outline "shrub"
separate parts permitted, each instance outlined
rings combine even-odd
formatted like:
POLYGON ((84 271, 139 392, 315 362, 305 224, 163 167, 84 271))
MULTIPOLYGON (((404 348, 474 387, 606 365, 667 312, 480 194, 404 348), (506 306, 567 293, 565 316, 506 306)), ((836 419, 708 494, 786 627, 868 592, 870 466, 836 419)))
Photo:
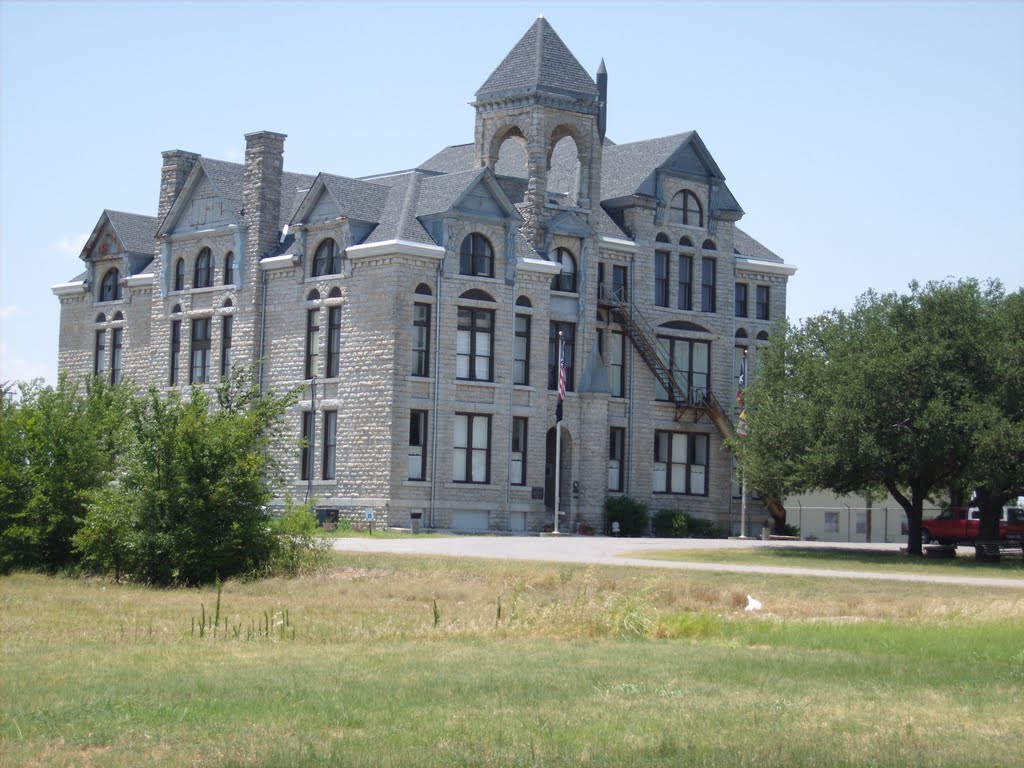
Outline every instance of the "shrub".
POLYGON ((727 534, 711 521, 695 517, 685 512, 677 510, 661 510, 654 516, 653 527, 655 536, 663 538, 725 538, 727 534))
POLYGON ((648 528, 648 506, 626 496, 607 497, 604 504, 604 534, 611 535, 613 522, 619 522, 620 536, 634 537, 646 535, 648 528))
POLYGON ((321 567, 326 564, 330 542, 318 535, 318 519, 313 510, 315 500, 298 506, 289 495, 286 499, 284 513, 272 521, 271 528, 276 537, 275 547, 268 567, 272 573, 292 576, 321 567))

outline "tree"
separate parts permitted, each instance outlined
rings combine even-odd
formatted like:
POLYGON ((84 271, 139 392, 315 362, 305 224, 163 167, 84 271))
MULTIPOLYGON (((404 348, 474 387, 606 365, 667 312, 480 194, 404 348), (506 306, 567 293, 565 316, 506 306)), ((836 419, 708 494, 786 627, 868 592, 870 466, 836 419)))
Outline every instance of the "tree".
POLYGON ((921 554, 920 526, 924 501, 933 493, 958 482, 971 459, 969 395, 975 390, 975 371, 984 363, 989 325, 985 321, 986 313, 1001 291, 996 285, 982 290, 975 280, 911 285, 909 295, 865 293, 848 314, 837 310, 812 318, 798 328, 785 327, 763 356, 761 372, 746 392, 750 436, 740 445, 742 468, 755 487, 779 495, 822 487, 849 494, 883 486, 903 507, 908 519, 908 551, 921 554))
POLYGON ((132 403, 128 416, 128 435, 119 482, 95 497, 76 543, 86 562, 99 570, 126 574, 153 584, 198 584, 258 570, 268 565, 276 544, 266 508, 280 475, 271 448, 285 410, 295 397, 261 392, 253 385, 250 373, 236 375, 216 389, 216 403, 201 389, 193 388, 186 399, 175 391, 165 397, 154 389, 132 403))
POLYGON ((43 387, 40 382, 19 385, 20 397, 11 385, 0 386, 0 572, 22 567, 55 570, 73 565, 77 560, 71 543, 84 517, 92 493, 113 478, 120 425, 130 393, 126 386, 112 387, 96 377, 81 388, 62 376, 56 387, 43 387))

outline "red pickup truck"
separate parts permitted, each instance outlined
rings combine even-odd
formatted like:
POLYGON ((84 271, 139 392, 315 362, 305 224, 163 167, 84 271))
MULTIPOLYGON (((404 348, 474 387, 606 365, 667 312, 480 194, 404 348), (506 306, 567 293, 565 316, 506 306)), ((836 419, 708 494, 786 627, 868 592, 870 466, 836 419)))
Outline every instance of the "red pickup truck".
MULTIPOLYGON (((980 516, 980 510, 976 507, 967 508, 961 507, 953 507, 945 510, 936 517, 922 521, 922 544, 936 543, 944 545, 965 544, 973 544, 978 535, 980 516)), ((1019 539, 1024 536, 1024 510, 1020 507, 1004 507, 999 522, 999 539, 1019 539)))

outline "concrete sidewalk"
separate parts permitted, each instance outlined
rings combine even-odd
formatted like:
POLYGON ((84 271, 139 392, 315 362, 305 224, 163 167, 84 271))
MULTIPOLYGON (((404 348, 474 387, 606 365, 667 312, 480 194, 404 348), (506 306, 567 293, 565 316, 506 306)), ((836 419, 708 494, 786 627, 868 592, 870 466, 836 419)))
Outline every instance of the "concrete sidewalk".
POLYGON ((820 542, 764 542, 760 540, 716 539, 673 539, 554 536, 477 536, 425 534, 416 538, 404 539, 341 538, 334 540, 334 549, 339 551, 362 552, 576 563, 690 570, 932 583, 970 586, 1024 588, 1024 568, 1021 577, 978 577, 936 574, 912 574, 788 567, 678 562, 642 559, 631 555, 667 550, 741 548, 805 548, 878 551, 898 551, 901 544, 856 544, 820 542))

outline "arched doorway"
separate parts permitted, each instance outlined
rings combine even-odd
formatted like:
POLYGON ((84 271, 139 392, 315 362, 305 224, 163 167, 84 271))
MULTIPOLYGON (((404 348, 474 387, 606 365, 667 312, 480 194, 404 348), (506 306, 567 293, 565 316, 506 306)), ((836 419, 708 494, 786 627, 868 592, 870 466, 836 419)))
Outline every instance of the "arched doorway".
MULTIPOLYGON (((571 497, 572 479, 572 439, 568 429, 562 428, 561 433, 560 498, 561 510, 564 514, 559 523, 567 521, 571 497)), ((556 441, 555 426, 548 430, 546 437, 544 498, 546 509, 550 512, 554 512, 555 494, 555 455, 556 441)))

